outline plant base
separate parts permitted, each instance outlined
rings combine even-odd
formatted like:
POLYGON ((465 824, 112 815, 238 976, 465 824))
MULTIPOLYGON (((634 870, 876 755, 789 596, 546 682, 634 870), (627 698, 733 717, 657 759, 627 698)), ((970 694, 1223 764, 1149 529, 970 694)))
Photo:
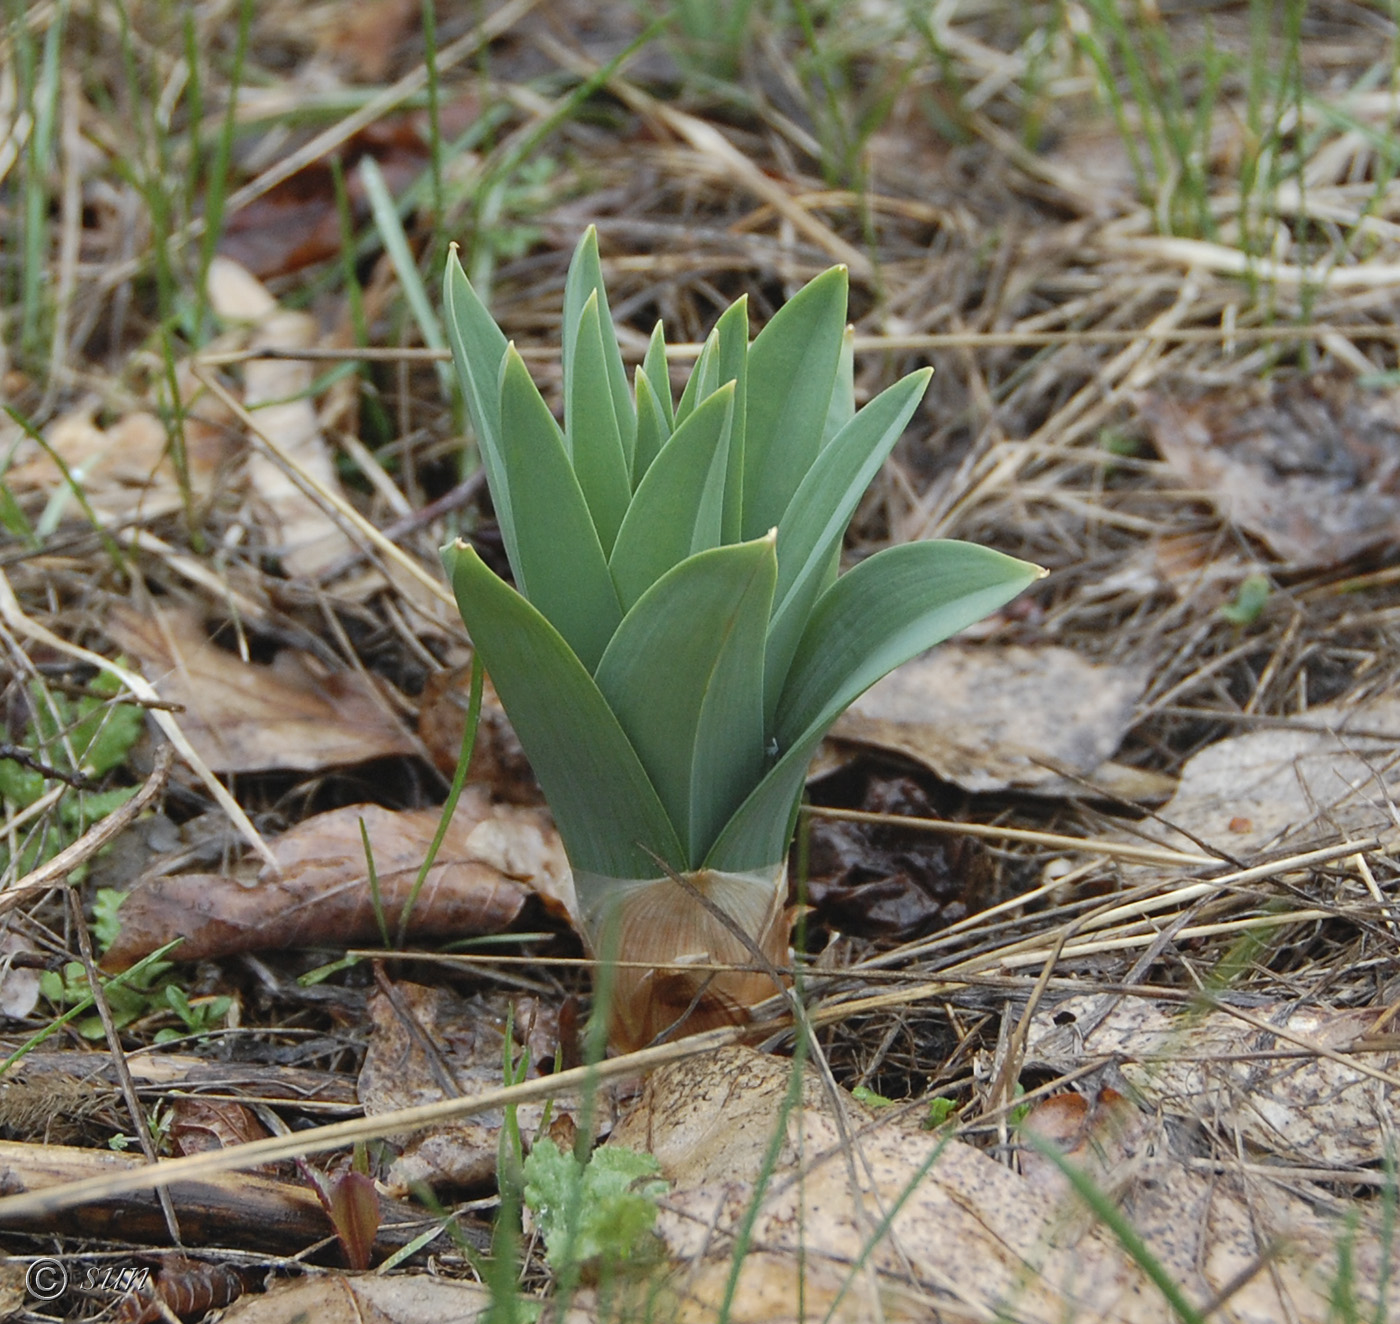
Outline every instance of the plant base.
POLYGON ((609 1037, 613 1048, 626 1053, 658 1040, 747 1022, 752 1007, 782 990, 764 965, 783 968, 788 964, 791 921, 786 904, 786 864, 780 863, 767 869, 735 874, 704 870, 646 880, 614 880, 576 871, 575 880, 586 935, 596 956, 613 961, 609 1037))

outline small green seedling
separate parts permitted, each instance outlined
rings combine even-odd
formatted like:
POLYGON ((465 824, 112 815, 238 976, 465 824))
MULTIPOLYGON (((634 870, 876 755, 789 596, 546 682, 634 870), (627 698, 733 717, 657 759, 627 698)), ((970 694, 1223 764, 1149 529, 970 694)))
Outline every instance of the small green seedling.
POLYGON ((653 1156, 618 1146, 601 1146, 583 1163, 572 1151, 564 1152, 551 1138, 539 1138, 524 1161, 524 1198, 543 1237, 547 1261, 556 1273, 585 1267, 599 1274, 646 1258, 653 1245, 652 1232, 658 1209, 657 1200, 668 1187, 653 1156))
POLYGON ((1233 625, 1244 627, 1252 624, 1259 618, 1271 594, 1270 580, 1262 574, 1254 574, 1247 577, 1241 582, 1232 601, 1218 608, 1220 616, 1233 625))
MULTIPOLYGON (((172 962, 158 961, 146 966, 137 977, 120 984, 108 983, 105 987, 106 996, 116 1027, 122 1029, 151 1012, 155 1007, 166 1005, 163 978, 173 967, 172 962)), ((86 970, 81 962, 69 961, 61 971, 45 971, 40 978, 40 993, 59 1011, 82 1004, 92 997, 86 970)), ((84 1038, 95 1040, 102 1038, 105 1032, 100 1016, 93 1014, 77 1021, 76 1028, 84 1038)))
POLYGON ((164 1043, 190 1036, 205 1036, 223 1027, 233 1003, 232 997, 222 995, 192 1002, 178 985, 168 983, 164 989, 164 1002, 182 1022, 183 1029, 163 1028, 155 1036, 155 1043, 164 1043))
POLYGON ((114 811, 136 793, 136 787, 97 791, 85 789, 87 783, 122 765, 143 729, 143 713, 138 706, 109 702, 121 686, 115 679, 104 674, 91 681, 90 692, 75 700, 36 681, 28 687, 32 716, 26 725, 22 742, 0 758, 0 799, 21 811, 37 803, 55 783, 67 782, 73 789, 59 799, 47 831, 31 834, 12 862, 7 848, 0 846, 0 869, 13 864, 20 874, 29 871, 60 852, 93 823, 114 811))
POLYGON ((585 940, 615 966, 610 1029, 614 1046, 633 1049, 664 1034, 744 1021, 751 1006, 775 992, 770 969, 788 964, 787 857, 809 761, 830 725, 859 694, 895 667, 1006 603, 1042 574, 1039 568, 967 542, 925 541, 886 548, 839 576, 843 534, 861 498, 917 409, 931 370, 914 372, 856 410, 845 268, 831 268, 798 291, 752 342, 743 298, 721 316, 675 401, 660 324, 630 385, 608 309, 595 232, 590 228, 577 247, 565 284, 562 331, 564 425, 557 423, 516 350, 506 340, 453 256, 445 278, 445 323, 516 586, 509 587, 461 540, 443 553, 465 623, 541 784, 570 859, 585 940))
POLYGON ((941 1096, 936 1096, 930 1100, 926 1116, 922 1125, 923 1130, 936 1130, 947 1123, 958 1111, 958 1103, 953 1099, 941 1096))

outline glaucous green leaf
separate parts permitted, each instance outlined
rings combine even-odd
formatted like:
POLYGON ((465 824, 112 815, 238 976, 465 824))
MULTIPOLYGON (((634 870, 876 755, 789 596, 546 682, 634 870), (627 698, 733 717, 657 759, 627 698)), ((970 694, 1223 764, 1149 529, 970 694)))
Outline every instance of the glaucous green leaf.
POLYGON ((512 345, 507 351, 500 387, 500 431, 504 476, 509 486, 516 523, 517 557, 512 563, 521 592, 553 624, 588 670, 596 666, 622 615, 610 571, 586 501, 568 457, 560 429, 530 377, 527 368, 512 345))
POLYGON ((884 549, 847 572, 816 602, 799 645, 778 706, 775 733, 781 748, 796 743, 816 725, 824 727, 877 680, 907 660, 999 608, 1045 574, 1040 567, 974 544, 949 539, 909 543, 884 549))
POLYGON ((663 406, 651 384, 649 376, 644 368, 638 367, 634 380, 637 414, 637 435, 634 453, 633 488, 640 486, 653 461, 672 433, 671 424, 665 415, 663 406))
POLYGON ((635 435, 635 416, 627 380, 603 282, 595 227, 589 226, 581 237, 572 257, 565 285, 561 339, 565 399, 570 398, 580 322, 587 299, 596 293, 605 349, 607 379, 630 471, 635 435))
POLYGON ((762 657, 777 568, 772 536, 752 542, 713 548, 675 565, 636 602, 619 627, 596 671, 597 684, 633 744, 685 848, 688 868, 698 865, 718 832, 764 771, 762 657))
POLYGON ((727 458, 732 430, 732 414, 735 388, 728 385, 707 398, 700 407, 679 424, 650 467, 637 490, 620 529, 609 564, 623 611, 627 611, 660 576, 687 556, 719 545, 727 458))
POLYGON ((663 324, 659 319, 653 330, 642 365, 666 421, 666 430, 668 434, 675 426, 674 408, 666 350, 663 324))
POLYGON ((615 878, 653 877, 658 869, 651 852, 675 869, 686 867, 677 835, 632 745, 588 671, 545 617, 483 564, 475 550, 460 541, 443 549, 443 557, 463 618, 542 787, 573 867, 615 878))
POLYGON ((839 551, 844 532, 863 494, 904 430, 927 386, 932 369, 924 369, 901 380, 868 403, 821 452, 797 488, 778 526, 779 571, 773 620, 770 626, 766 665, 767 713, 771 725, 792 658, 811 610, 825 586, 824 579, 839 551))
POLYGON ((836 378, 823 429, 822 444, 823 450, 839 432, 855 416, 854 375, 854 329, 848 325, 843 333, 836 378))
POLYGON ((508 557, 513 568, 518 564, 511 498, 502 463, 499 432, 499 382, 508 341, 474 291, 463 270, 455 245, 448 260, 444 280, 444 307, 447 332, 460 384, 477 437, 492 499, 508 557))
POLYGON ((846 321, 848 279, 845 267, 834 267, 816 277, 780 308, 748 350, 742 524, 743 537, 753 538, 777 526, 796 487, 817 456, 836 381, 846 321))
POLYGON ((566 400, 566 446, 605 555, 610 553, 631 497, 631 464, 626 454, 607 374, 607 357, 597 294, 592 292, 584 303, 574 344, 573 370, 566 400))
POLYGON ((724 828, 704 864, 725 871, 760 868, 781 859, 788 843, 809 760, 829 726, 857 696, 891 670, 1011 600, 1044 572, 1037 567, 982 547, 956 541, 928 541, 887 548, 841 577, 818 601, 802 637, 777 712, 778 760, 724 828))

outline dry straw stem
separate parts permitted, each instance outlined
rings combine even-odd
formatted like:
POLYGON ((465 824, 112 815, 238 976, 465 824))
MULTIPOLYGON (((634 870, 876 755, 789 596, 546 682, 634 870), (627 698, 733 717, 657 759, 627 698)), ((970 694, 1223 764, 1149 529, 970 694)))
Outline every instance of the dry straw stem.
POLYGON ((288 1158, 305 1157, 393 1134, 413 1133, 482 1113, 575 1092, 589 1092, 610 1081, 645 1073, 667 1064, 743 1042, 754 1035, 756 1027, 727 1027, 611 1059, 597 1065, 573 1068, 511 1086, 492 1089, 479 1094, 401 1109, 160 1163, 148 1167, 0 1198, 0 1226, 15 1226, 74 1207, 139 1191, 166 1189, 175 1184, 288 1158))
POLYGON ((1222 862, 1215 857, 1098 838, 1084 838, 992 824, 979 824, 804 805, 804 812, 811 816, 913 829, 948 835, 962 835, 984 839, 1018 841, 1056 851, 1072 850, 1142 863, 1184 866, 1219 866, 1222 862))
POLYGON ((89 650, 67 642, 30 618, 22 610, 4 571, 0 568, 0 617, 14 632, 112 676, 148 708, 154 720, 243 836, 275 873, 280 874, 280 866, 271 849, 240 806, 190 744, 172 713, 164 706, 155 688, 142 677, 89 650))
POLYGON ((349 532, 362 538, 382 556, 413 579, 439 601, 455 608, 455 600, 438 576, 431 574, 387 537, 371 522, 342 497, 326 488, 311 475, 262 428, 255 417, 210 373, 203 371, 197 360, 193 370, 199 381, 235 415, 256 441, 286 473, 304 494, 311 498, 323 511, 349 532))

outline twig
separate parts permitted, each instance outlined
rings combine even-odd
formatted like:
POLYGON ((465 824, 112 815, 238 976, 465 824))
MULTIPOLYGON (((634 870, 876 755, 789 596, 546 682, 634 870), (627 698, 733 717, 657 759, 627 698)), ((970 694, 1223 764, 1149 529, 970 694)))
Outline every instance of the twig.
MULTIPOLYGON (((120 1089, 131 1117, 138 1143, 149 1164, 155 1165, 159 1160, 149 1129, 145 1112, 135 1087, 104 985, 96 964, 90 934, 77 892, 69 888, 67 898, 92 999, 102 1024, 120 1089)), ((178 1220, 168 1189, 161 1189, 157 1193, 168 1232, 174 1245, 180 1249, 183 1244, 178 1220)), ((168 773, 170 761, 167 757, 164 773, 168 773)), ((171 747, 165 746, 163 752, 168 752, 171 747)))

